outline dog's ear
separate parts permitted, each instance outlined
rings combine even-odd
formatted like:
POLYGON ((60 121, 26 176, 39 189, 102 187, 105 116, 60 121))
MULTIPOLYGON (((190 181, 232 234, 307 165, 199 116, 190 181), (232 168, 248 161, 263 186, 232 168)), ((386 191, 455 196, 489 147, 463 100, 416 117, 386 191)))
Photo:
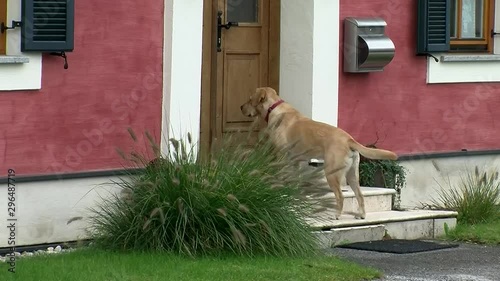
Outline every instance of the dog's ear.
POLYGON ((253 107, 257 106, 262 103, 267 99, 267 93, 265 88, 257 88, 254 95, 252 96, 251 103, 253 107))
POLYGON ((258 90, 257 88, 258 94, 258 101, 259 103, 263 103, 267 98, 267 89, 263 88, 259 88, 258 90))

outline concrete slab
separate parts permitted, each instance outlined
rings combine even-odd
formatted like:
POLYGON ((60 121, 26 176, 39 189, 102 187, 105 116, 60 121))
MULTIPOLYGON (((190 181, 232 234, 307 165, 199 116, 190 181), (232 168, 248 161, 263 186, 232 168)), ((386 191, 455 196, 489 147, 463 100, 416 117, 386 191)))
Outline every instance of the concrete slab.
POLYGON ((385 223, 385 229, 387 230, 387 234, 393 239, 412 239, 429 238, 433 238, 434 228, 434 219, 421 219, 419 220, 401 221, 385 223))
POLYGON ((435 219, 434 222, 434 232, 433 236, 434 238, 438 238, 445 235, 446 234, 445 229, 446 226, 450 230, 456 227, 457 222, 456 218, 442 218, 440 219, 435 219))
POLYGON ((317 231, 313 232, 319 240, 319 248, 327 248, 346 243, 350 243, 370 241, 378 241, 383 239, 385 233, 385 229, 384 225, 371 225, 367 226, 363 226, 340 228, 324 231, 317 231))
POLYGON ((456 218, 457 213, 452 211, 417 210, 397 211, 391 211, 373 212, 367 213, 366 218, 362 220, 354 218, 352 214, 344 214, 337 220, 332 219, 335 212, 332 208, 325 211, 318 213, 311 217, 305 220, 315 229, 329 230, 329 229, 353 226, 358 226, 380 224, 384 224, 392 222, 396 222, 416 220, 431 219, 456 218))

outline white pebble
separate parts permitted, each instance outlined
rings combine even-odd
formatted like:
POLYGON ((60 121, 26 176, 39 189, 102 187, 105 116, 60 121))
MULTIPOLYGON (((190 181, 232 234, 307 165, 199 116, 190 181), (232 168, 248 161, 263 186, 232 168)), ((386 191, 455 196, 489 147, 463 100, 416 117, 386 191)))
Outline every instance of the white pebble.
POLYGON ((54 252, 61 252, 62 251, 62 247, 58 245, 54 250, 56 251, 54 252))
POLYGON ((47 250, 49 252, 53 252, 54 250, 54 248, 52 247, 48 247, 47 250))
POLYGON ((15 256, 21 256, 21 253, 17 252, 14 252, 15 256))

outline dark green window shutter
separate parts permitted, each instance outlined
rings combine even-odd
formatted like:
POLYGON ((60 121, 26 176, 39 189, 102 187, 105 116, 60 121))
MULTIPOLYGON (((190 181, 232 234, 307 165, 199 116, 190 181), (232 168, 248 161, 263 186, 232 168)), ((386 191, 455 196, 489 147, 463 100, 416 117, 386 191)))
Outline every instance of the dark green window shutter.
POLYGON ((418 0, 417 40, 417 55, 426 54, 432 52, 445 52, 450 50, 450 26, 449 22, 450 16, 450 0, 418 0))
POLYGON ((21 45, 21 51, 38 51, 45 52, 72 51, 74 47, 74 0, 22 0, 22 23, 21 32, 22 36, 21 45))

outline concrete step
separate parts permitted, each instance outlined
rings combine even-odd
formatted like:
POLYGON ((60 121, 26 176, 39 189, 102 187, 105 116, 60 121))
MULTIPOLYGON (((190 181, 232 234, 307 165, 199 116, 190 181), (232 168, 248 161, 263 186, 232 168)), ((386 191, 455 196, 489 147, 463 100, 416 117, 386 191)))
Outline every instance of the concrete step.
POLYGON ((314 233, 319 239, 321 248, 337 246, 339 243, 373 241, 381 240, 386 235, 391 238, 396 239, 414 239, 435 238, 445 234, 445 224, 451 229, 456 226, 456 212, 446 211, 417 210, 399 211, 392 211, 370 212, 364 220, 354 219, 352 215, 342 215, 339 220, 332 220, 333 209, 314 215, 316 216, 307 219, 308 223, 315 229, 314 233))
MULTIPOLYGON (((390 211, 392 208, 392 197, 397 192, 393 189, 387 188, 361 187, 361 191, 364 197, 365 205, 365 209, 367 213, 369 212, 390 211)), ((347 186, 342 187, 344 198, 344 212, 349 213, 357 212, 358 208, 358 203, 353 191, 347 186)), ((322 196, 313 197, 323 202, 324 201, 330 201, 335 202, 335 197, 333 192, 329 192, 322 196)))
POLYGON ((329 248, 341 244, 346 243, 350 243, 370 241, 375 241, 382 240, 385 233, 385 229, 384 225, 381 224, 377 225, 357 226, 351 227, 347 227, 337 228, 325 231, 317 231, 313 232, 318 239, 320 248, 329 248))

